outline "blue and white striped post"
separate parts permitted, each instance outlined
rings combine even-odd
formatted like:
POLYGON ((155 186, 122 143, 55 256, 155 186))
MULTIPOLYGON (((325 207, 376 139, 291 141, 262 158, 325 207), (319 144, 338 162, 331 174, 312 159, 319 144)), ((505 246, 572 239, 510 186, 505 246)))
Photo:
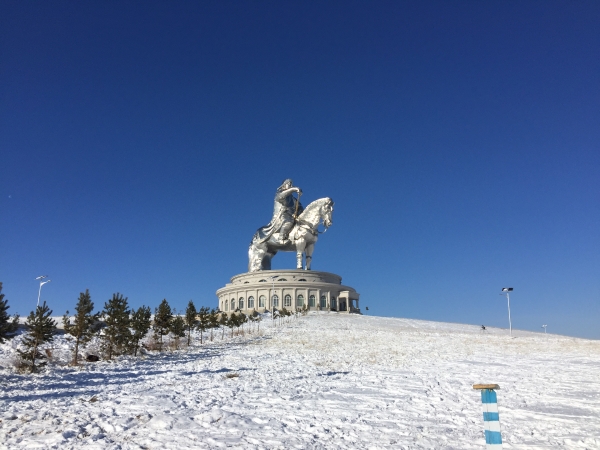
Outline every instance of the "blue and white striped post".
POLYGON ((477 385, 473 385, 473 389, 481 390, 481 396, 483 408, 483 415, 485 435, 486 445, 486 450, 498 449, 502 449, 502 442, 496 392, 494 391, 500 388, 497 384, 479 384, 477 385))

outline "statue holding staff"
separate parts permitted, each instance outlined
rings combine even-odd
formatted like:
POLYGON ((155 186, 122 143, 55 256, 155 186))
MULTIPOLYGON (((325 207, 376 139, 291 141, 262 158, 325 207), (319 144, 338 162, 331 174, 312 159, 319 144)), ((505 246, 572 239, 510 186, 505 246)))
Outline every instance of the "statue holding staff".
POLYGON ((296 219, 303 209, 299 199, 302 192, 299 187, 294 187, 292 179, 286 179, 277 190, 274 200, 273 216, 269 224, 258 230, 261 235, 261 240, 266 240, 278 232, 277 244, 282 245, 289 244, 289 233, 293 227, 296 219), (298 199, 293 196, 294 192, 298 193, 298 199))

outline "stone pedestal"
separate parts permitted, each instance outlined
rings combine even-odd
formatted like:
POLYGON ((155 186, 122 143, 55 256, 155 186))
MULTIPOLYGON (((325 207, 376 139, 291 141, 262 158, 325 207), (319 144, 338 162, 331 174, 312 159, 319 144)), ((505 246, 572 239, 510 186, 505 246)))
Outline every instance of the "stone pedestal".
POLYGON ((219 311, 230 313, 239 310, 247 314, 253 311, 264 312, 273 308, 280 309, 285 308, 292 311, 305 306, 312 311, 335 311, 347 313, 360 313, 359 302, 359 295, 353 288, 341 284, 342 277, 333 273, 301 270, 269 270, 240 274, 232 277, 231 282, 216 292, 219 302, 219 311))

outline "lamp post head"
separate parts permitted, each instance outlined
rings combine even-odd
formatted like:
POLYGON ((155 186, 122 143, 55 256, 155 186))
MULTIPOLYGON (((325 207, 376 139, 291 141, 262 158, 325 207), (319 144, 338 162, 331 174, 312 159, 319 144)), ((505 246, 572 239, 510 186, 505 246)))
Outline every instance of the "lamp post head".
POLYGON ((46 275, 42 276, 36 277, 36 280, 41 280, 48 277, 49 276, 46 275))
POLYGON ((509 292, 513 291, 513 288, 511 287, 504 287, 503 289, 502 287, 502 292, 509 292))

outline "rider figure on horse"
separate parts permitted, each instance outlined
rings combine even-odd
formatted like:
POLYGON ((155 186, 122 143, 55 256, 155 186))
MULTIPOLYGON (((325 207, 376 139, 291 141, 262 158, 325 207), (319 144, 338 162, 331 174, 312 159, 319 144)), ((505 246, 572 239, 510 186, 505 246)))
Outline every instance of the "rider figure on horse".
POLYGON ((308 204, 305 210, 299 201, 302 193, 300 188, 294 187, 291 179, 286 179, 277 190, 274 200, 273 216, 269 224, 259 228, 252 237, 248 250, 248 272, 271 270, 271 259, 280 251, 288 252, 296 251, 296 268, 299 270, 303 268, 303 257, 306 261, 305 270, 310 270, 314 247, 320 233, 318 226, 322 222, 326 229, 332 225, 333 200, 328 197, 318 199, 308 204), (297 199, 292 195, 297 192, 297 199))
POLYGON ((288 235, 293 227, 298 215, 304 210, 299 200, 299 196, 303 193, 299 187, 294 187, 292 179, 286 179, 277 190, 274 201, 274 206, 273 217, 270 223, 267 227, 272 227, 272 233, 279 232, 279 237, 278 244, 285 245, 289 243, 288 235), (298 200, 292 194, 295 192, 298 193, 298 200))

